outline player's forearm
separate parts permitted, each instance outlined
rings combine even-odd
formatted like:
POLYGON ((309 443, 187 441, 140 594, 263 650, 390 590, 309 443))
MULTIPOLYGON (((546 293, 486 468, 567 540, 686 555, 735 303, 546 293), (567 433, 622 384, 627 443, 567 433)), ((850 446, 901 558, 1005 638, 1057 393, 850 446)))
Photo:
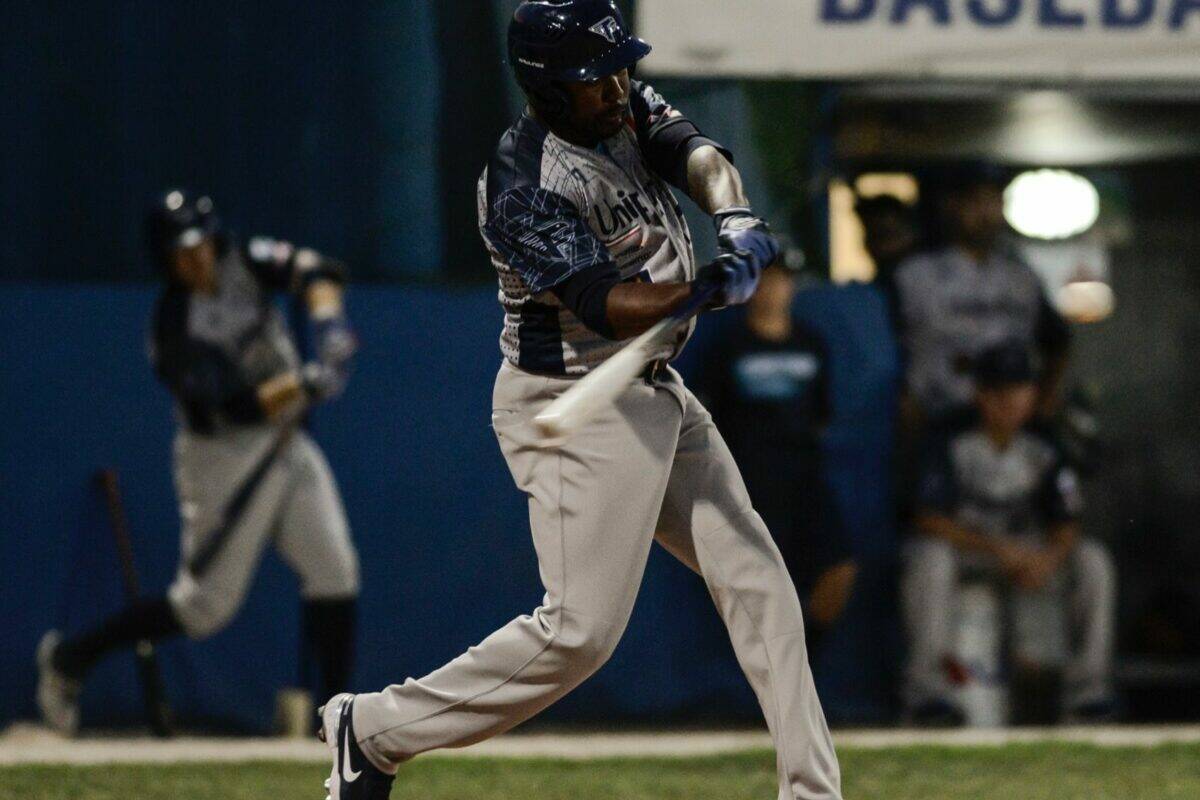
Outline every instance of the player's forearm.
POLYGON ((264 417, 270 420, 276 419, 286 412, 296 407, 303 398, 305 393, 304 385, 301 376, 296 372, 284 372, 269 379, 255 387, 259 405, 262 410, 264 417))
POLYGON ((658 284, 632 282, 617 284, 609 291, 606 302, 606 311, 609 324, 616 338, 623 339, 639 335, 678 309, 692 293, 692 285, 683 283, 670 283, 658 284))
POLYGON ((706 213, 713 214, 723 209, 748 206, 749 202, 745 195, 739 171, 712 145, 705 145, 694 150, 689 156, 687 164, 688 194, 706 213))
POLYGON ((994 539, 976 532, 945 515, 933 513, 918 514, 916 523, 919 530, 927 535, 945 540, 958 549, 965 551, 976 552, 997 557, 999 550, 998 542, 994 539))

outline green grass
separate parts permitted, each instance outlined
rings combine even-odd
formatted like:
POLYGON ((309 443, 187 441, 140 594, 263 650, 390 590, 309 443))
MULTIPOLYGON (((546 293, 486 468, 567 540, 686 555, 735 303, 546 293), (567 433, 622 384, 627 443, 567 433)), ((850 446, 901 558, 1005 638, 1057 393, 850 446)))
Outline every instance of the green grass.
MULTIPOLYGON (((844 749, 841 755, 846 800, 1194 800, 1200 797, 1200 745, 1110 749, 1084 745, 1032 744, 989 748, 912 747, 881 750, 844 749)), ((584 762, 532 759, 420 758, 404 768, 392 796, 399 800, 775 800, 774 759, 768 752, 681 759, 612 759, 584 762)), ((29 766, 0 768, 0 800, 321 800, 326 765, 255 763, 206 765, 57 767, 29 766)))

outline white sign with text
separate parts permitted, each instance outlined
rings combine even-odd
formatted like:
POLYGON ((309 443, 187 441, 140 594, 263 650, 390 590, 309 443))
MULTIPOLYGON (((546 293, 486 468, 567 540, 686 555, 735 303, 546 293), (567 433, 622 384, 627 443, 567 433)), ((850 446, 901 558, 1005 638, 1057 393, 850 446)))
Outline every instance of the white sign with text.
POLYGON ((1200 0, 638 0, 638 33, 655 47, 645 66, 653 73, 686 76, 890 78, 938 77, 1031 80, 1180 80, 1200 78, 1200 0))

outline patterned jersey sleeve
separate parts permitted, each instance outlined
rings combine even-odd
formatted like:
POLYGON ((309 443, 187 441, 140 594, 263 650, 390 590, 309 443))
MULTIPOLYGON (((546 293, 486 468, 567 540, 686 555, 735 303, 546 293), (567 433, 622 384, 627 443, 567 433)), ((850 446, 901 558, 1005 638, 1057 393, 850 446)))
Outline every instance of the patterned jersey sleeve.
POLYGON ((563 195, 538 187, 519 187, 505 191, 496 197, 483 228, 483 235, 490 247, 525 281, 531 293, 536 294, 552 289, 578 273, 594 268, 616 269, 609 252, 592 232, 574 204, 563 195))
POLYGON ((692 152, 701 146, 712 145, 732 163, 733 155, 728 149, 703 134, 695 124, 667 102, 648 84, 632 80, 630 107, 639 144, 649 167, 664 180, 682 190, 687 191, 687 161, 692 152))
POLYGON ((289 242, 263 236, 256 236, 249 239, 244 249, 246 263, 261 283, 269 288, 302 293, 315 281, 322 280, 344 283, 346 270, 341 262, 306 248, 296 248, 289 242))

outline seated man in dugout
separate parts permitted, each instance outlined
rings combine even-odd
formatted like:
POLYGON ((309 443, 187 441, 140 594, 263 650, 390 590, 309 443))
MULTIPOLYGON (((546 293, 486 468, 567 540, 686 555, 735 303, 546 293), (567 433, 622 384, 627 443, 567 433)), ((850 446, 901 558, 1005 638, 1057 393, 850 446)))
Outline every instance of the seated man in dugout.
POLYGON ((950 671, 956 589, 962 579, 974 576, 992 581, 1004 591, 1010 628, 1007 635, 1014 676, 1062 665, 1062 708, 1069 722, 1101 722, 1113 718, 1111 674, 1116 577, 1110 556, 1102 544, 1081 536, 1079 518, 1082 503, 1077 477, 1053 444, 1026 430, 1037 405, 1036 369, 1029 348, 1016 340, 987 349, 974 362, 976 420, 929 447, 919 482, 914 536, 906 550, 900 597, 910 646, 903 697, 909 723, 949 727, 965 721, 951 694, 950 671))

